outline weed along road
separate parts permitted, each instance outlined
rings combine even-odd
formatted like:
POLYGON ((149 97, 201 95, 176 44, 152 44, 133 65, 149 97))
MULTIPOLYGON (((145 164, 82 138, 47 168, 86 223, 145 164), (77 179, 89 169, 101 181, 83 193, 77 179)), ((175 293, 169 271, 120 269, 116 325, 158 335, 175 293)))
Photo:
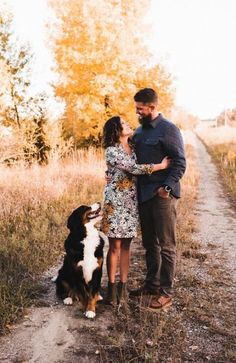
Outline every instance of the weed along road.
MULTIPOLYGON (((123 316, 117 319, 111 308, 101 304, 98 308, 98 313, 94 320, 85 319, 76 306, 68 307, 62 305, 55 297, 55 286, 49 279, 55 274, 55 270, 50 270, 45 278, 45 283, 48 287, 48 292, 40 300, 37 306, 33 307, 27 311, 22 321, 11 328, 11 332, 5 336, 0 337, 0 363, 25 362, 35 363, 118 362, 144 362, 152 356, 151 362, 234 362, 236 357, 233 351, 236 325, 235 318, 236 314, 235 299, 236 215, 229 202, 229 197, 222 187, 219 176, 204 146, 195 135, 191 134, 191 140, 196 152, 196 164, 200 175, 198 191, 198 198, 195 208, 197 231, 193 239, 199 242, 199 251, 196 255, 204 258, 197 260, 191 255, 186 260, 192 275, 198 283, 186 285, 189 292, 188 300, 181 291, 185 291, 184 282, 178 277, 178 292, 173 306, 169 312, 162 313, 155 319, 150 313, 151 331, 156 323, 160 335, 156 343, 152 337, 145 337, 143 355, 140 352, 137 339, 137 330, 141 328, 132 315, 127 326, 123 316), (124 347, 126 340, 129 359, 121 360, 119 353, 125 354, 124 347), (173 339, 173 335, 176 340, 169 341, 171 350, 163 349, 168 339, 173 339), (168 325, 171 330, 164 335, 168 320, 178 323, 168 325), (182 338, 178 339, 177 328, 183 331, 182 338), (166 355, 159 356, 161 348, 166 355), (136 335, 130 337, 131 331, 135 331, 136 335)), ((138 251, 134 244, 133 261, 138 261, 138 251)), ((146 312, 143 322, 143 325, 148 321, 146 312)), ((130 280, 133 278, 132 271, 139 269, 132 267, 130 280)), ((135 303, 131 301, 131 306, 134 312, 135 303)), ((106 275, 102 284, 106 287, 106 275)), ((138 311, 137 316, 142 316, 138 311)))
MULTIPOLYGON (((223 258, 222 266, 226 273, 230 275, 234 282, 235 283, 231 285, 236 287, 236 215, 235 211, 231 208, 230 201, 230 195, 225 192, 221 183, 221 178, 217 172, 215 165, 211 162, 211 158, 201 141, 196 138, 196 146, 198 157, 198 168, 200 173, 199 196, 199 200, 197 208, 199 216, 199 234, 198 236, 207 248, 208 244, 215 246, 218 254, 222 254, 223 258)), ((215 256, 215 261, 220 263, 221 259, 217 260, 217 256, 215 256)))

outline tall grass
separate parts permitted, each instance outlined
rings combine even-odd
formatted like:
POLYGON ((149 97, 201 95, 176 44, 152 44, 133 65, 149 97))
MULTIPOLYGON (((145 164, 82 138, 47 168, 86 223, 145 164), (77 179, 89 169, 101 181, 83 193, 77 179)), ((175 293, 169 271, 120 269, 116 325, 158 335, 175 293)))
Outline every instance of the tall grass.
POLYGON ((223 144, 207 147, 210 152, 217 166, 225 184, 227 189, 231 196, 232 196, 236 197, 236 141, 235 143, 223 144))
POLYGON ((92 149, 74 152, 70 159, 60 162, 56 157, 46 166, 34 165, 26 169, 24 165, 10 168, 0 166, 0 292, 0 332, 10 323, 16 319, 23 309, 37 293, 39 286, 37 282, 40 274, 55 263, 63 250, 63 242, 67 233, 66 226, 66 220, 71 211, 79 205, 91 203, 102 199, 102 192, 104 181, 104 163, 101 151, 92 149))
MULTIPOLYGON (((0 263, 0 330, 4 331, 5 327, 16 319, 37 294, 40 287, 38 280, 41 273, 49 267, 55 264, 63 251, 63 242, 67 234, 66 224, 67 218, 71 211, 82 203, 92 203, 97 200, 101 200, 104 183, 104 174, 105 166, 102 151, 92 149, 76 152, 67 160, 60 162, 55 156, 47 166, 33 165, 26 169, 24 165, 10 168, 2 167, 0 169, 0 263)), ((198 176, 194 163, 194 152, 192 146, 187 146, 188 167, 187 172, 183 180, 183 197, 179 206, 179 219, 178 238, 180 242, 178 255, 180 256, 186 244, 191 243, 191 234, 194 227, 193 217, 191 211, 195 202, 197 180, 198 176)), ((180 270, 182 265, 178 264, 180 270)))
POLYGON ((211 128, 205 128, 197 130, 198 136, 202 139, 211 155, 218 168, 219 172, 222 177, 224 183, 230 195, 236 197, 236 128, 229 127, 225 127, 211 128))

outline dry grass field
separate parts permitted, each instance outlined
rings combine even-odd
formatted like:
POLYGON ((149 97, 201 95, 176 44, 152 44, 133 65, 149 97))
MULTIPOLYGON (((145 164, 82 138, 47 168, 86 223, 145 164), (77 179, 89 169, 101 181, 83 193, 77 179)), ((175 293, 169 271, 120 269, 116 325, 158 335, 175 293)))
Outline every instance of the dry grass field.
POLYGON ((228 192, 236 198, 236 127, 229 127, 221 126, 223 127, 208 128, 206 127, 197 129, 197 133, 206 146, 218 168, 219 172, 222 177, 223 182, 228 192))
MULTIPOLYGON (((91 150, 85 151, 78 151, 69 159, 62 163, 53 159, 48 166, 42 166, 34 165, 27 169, 23 165, 11 168, 1 167, 0 172, 0 227, 1 231, 0 238, 0 330, 2 331, 18 318, 26 307, 36 299, 41 290, 41 286, 37 282, 40 275, 49 267, 55 265, 62 253, 63 243, 67 232, 66 225, 67 217, 72 210, 82 203, 91 203, 97 200, 101 200, 104 181, 104 162, 102 152, 91 150)), ((183 181, 184 197, 180 204, 180 218, 179 241, 191 241, 191 234, 193 227, 193 222, 189 212, 194 204, 197 179, 196 170, 192 165, 193 161, 193 150, 188 149, 188 171, 183 181)), ((181 246, 179 253, 183 250, 181 246)))
MULTIPOLYGON (((182 181, 182 196, 178 206, 178 247, 176 279, 175 283, 176 295, 173 307, 170 311, 157 314, 150 313, 146 308, 148 301, 140 299, 130 299, 127 311, 108 313, 110 325, 104 334, 99 327, 93 329, 83 326, 81 334, 99 348, 100 362, 174 362, 191 361, 204 362, 206 357, 205 350, 200 348, 207 339, 209 362, 227 362, 233 357, 230 331, 231 321, 230 311, 226 305, 219 304, 219 289, 224 289, 221 269, 212 268, 208 261, 209 255, 202 250, 202 241, 194 240, 194 233, 198 227, 196 223, 196 215, 199 178, 194 147, 186 144, 187 170, 182 181), (223 327, 217 325, 218 319, 222 319, 223 327), (209 274, 205 274, 209 265, 209 274)), ((104 182, 104 162, 102 152, 92 150, 76 152, 71 158, 61 163, 55 160, 43 167, 33 166, 28 169, 22 167, 1 169, 1 198, 0 285, 0 332, 7 332, 11 326, 20 316, 25 314, 25 308, 32 304, 37 305, 44 291, 39 278, 45 270, 56 264, 62 254, 63 242, 67 233, 66 220, 70 212, 81 203, 90 203, 101 199, 104 182)), ((132 258, 129 277, 129 288, 135 288, 141 283, 145 275, 144 251, 139 239, 132 243, 132 258)), ((86 353, 82 350, 77 352, 78 357, 86 353)), ((105 316, 105 307, 101 307, 105 316)))
POLYGON ((100 151, 89 150, 76 152, 70 159, 61 163, 56 160, 52 160, 49 165, 44 167, 36 165, 26 169, 24 165, 10 168, 0 167, 0 293, 0 331, 2 331, 20 315, 25 307, 36 298, 41 289, 40 285, 37 283, 39 275, 49 267, 55 264, 62 253, 63 243, 67 232, 66 225, 67 218, 71 211, 79 205, 85 203, 91 203, 101 199, 104 180, 104 163, 100 151))

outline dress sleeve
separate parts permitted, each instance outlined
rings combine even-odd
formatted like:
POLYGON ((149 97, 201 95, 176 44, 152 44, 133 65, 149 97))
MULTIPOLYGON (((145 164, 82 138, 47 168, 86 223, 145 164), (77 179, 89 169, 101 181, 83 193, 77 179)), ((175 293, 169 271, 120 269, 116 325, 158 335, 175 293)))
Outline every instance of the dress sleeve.
POLYGON ((113 167, 116 167, 121 170, 126 171, 133 175, 150 174, 153 172, 153 164, 138 164, 132 159, 130 155, 129 156, 126 152, 122 152, 116 147, 108 147, 105 152, 105 155, 107 164, 113 167))

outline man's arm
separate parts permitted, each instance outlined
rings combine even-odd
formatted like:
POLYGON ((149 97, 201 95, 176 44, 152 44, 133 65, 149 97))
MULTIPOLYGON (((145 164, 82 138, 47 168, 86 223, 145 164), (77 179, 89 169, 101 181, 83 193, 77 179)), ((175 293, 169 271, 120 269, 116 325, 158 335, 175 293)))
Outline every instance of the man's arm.
POLYGON ((164 146, 166 154, 173 160, 169 169, 168 177, 166 179, 163 184, 173 189, 175 185, 182 177, 186 169, 186 162, 184 148, 183 139, 179 129, 173 124, 167 128, 164 138, 164 146))

